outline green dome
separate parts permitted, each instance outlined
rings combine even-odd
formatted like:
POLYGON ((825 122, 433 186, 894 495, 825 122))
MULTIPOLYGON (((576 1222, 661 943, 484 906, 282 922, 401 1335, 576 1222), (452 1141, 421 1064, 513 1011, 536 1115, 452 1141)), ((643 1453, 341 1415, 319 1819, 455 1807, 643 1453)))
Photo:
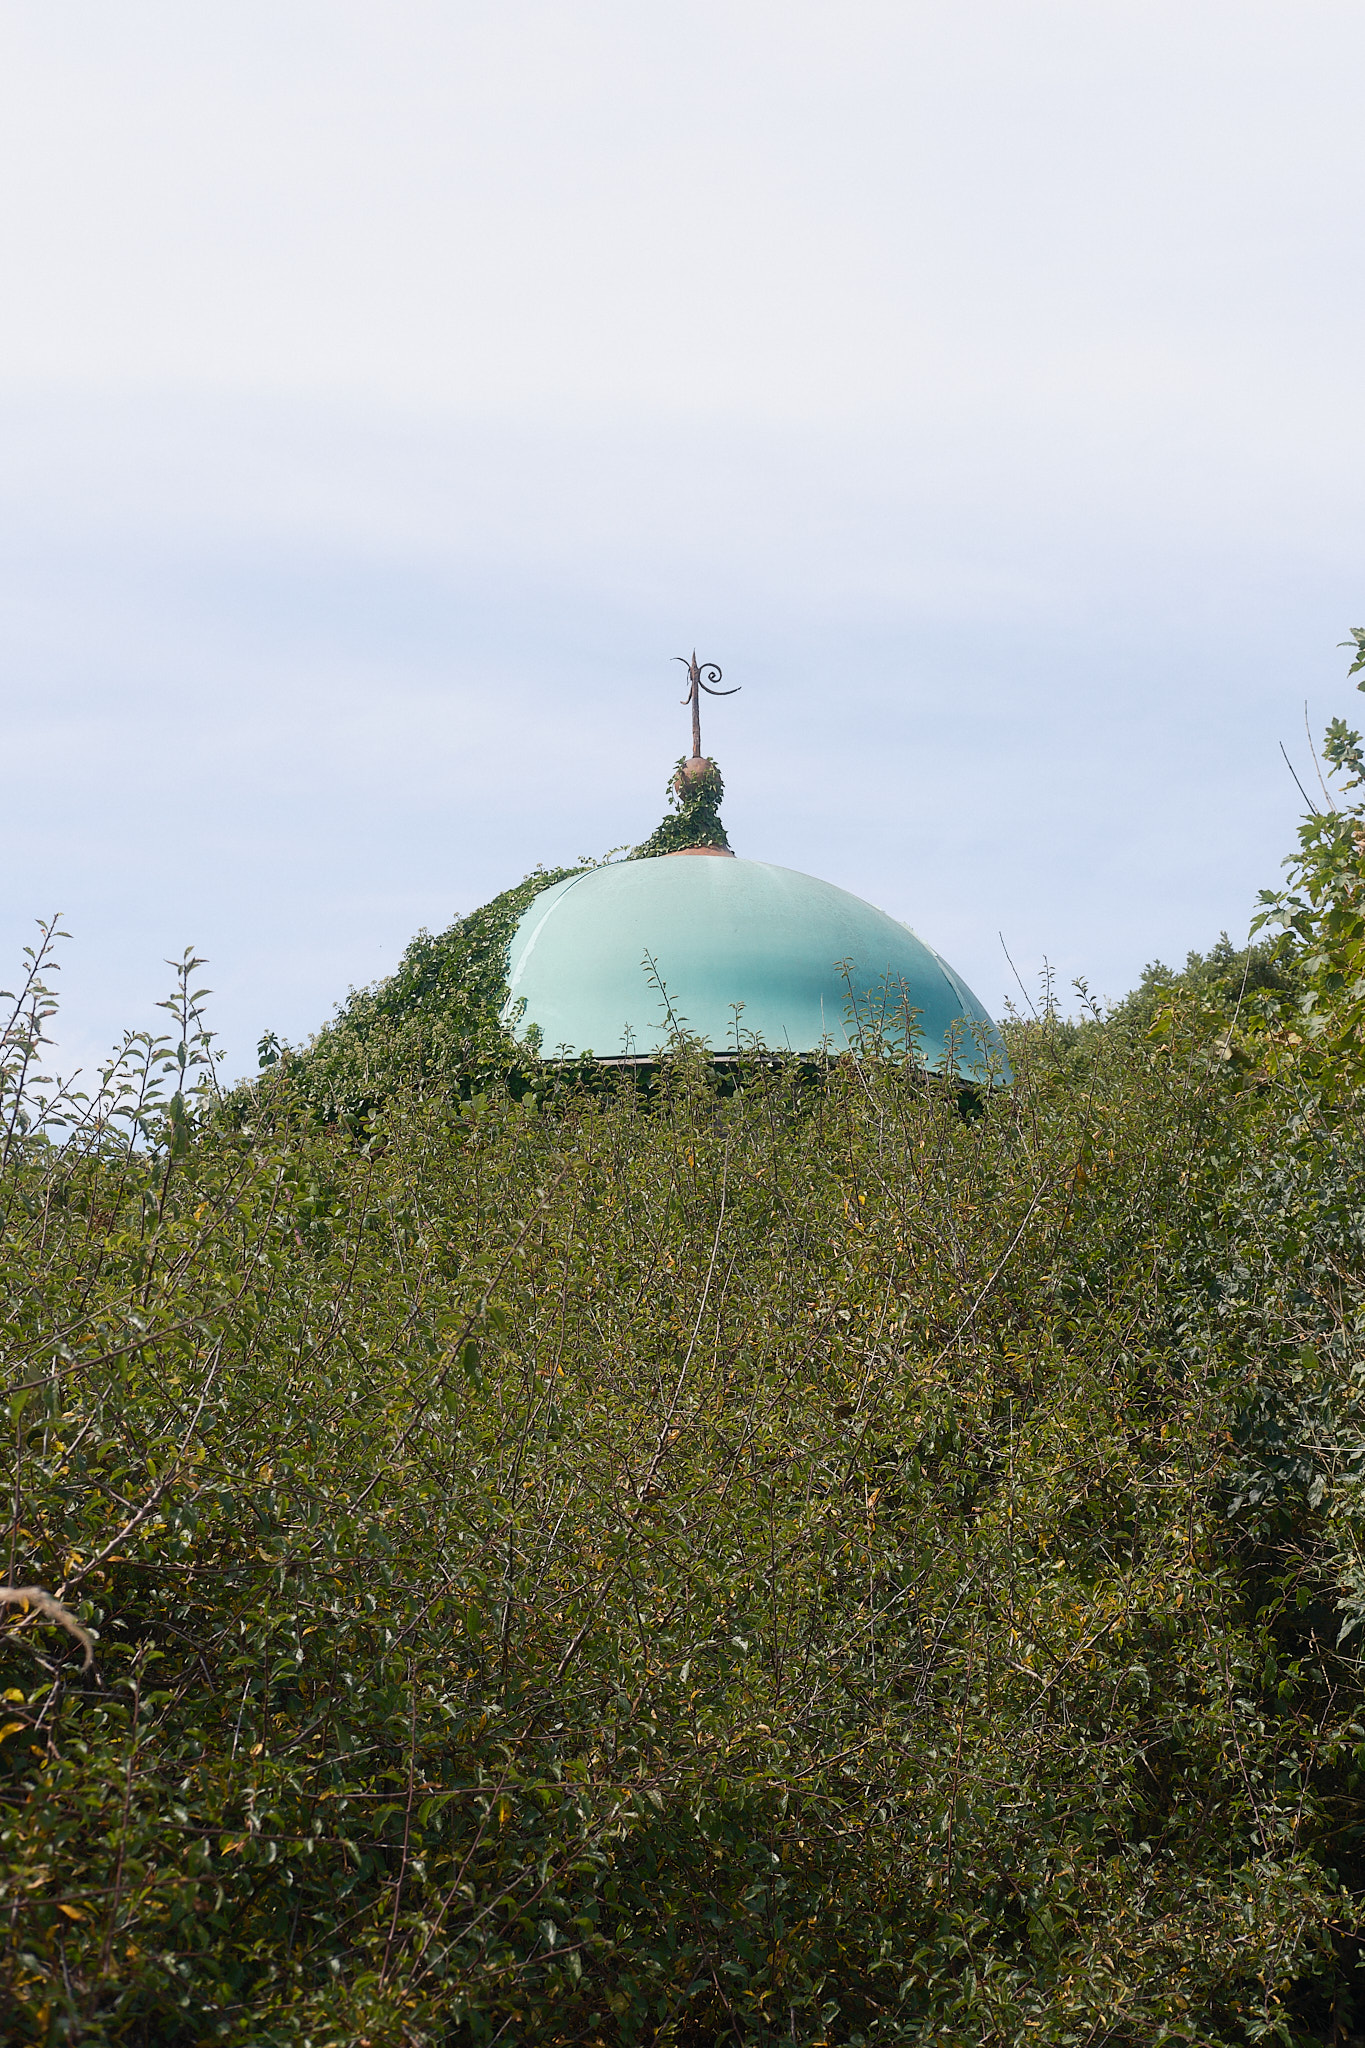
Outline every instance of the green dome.
POLYGON ((545 1055, 592 1052, 603 1058, 649 1055, 665 1046, 674 1023, 721 1052, 736 1048, 736 1004, 742 1040, 797 1053, 857 1046, 859 1028, 850 1014, 850 993, 866 1018, 887 1011, 889 1028, 906 1003, 916 1010, 921 1056, 928 1067, 943 1068, 955 1049, 957 1070, 967 1078, 1009 1078, 1009 1069, 995 1025, 960 977, 904 924, 830 883, 769 863, 734 858, 665 856, 606 865, 559 882, 536 897, 521 918, 510 946, 506 1018, 519 1038, 535 1027, 545 1055))

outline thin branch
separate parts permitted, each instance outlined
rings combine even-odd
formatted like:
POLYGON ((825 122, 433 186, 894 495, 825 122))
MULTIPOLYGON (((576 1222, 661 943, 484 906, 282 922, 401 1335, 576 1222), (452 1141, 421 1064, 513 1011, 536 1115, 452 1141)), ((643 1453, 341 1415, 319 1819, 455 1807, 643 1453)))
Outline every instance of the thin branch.
POLYGON ((1008 963, 1027 1004, 1036 1021, 1039 1021, 1037 1010, 1027 992, 1004 939, 1002 930, 998 935, 1008 963))
POLYGON ((1284 746, 1283 742, 1279 742, 1280 751, 1291 774, 1309 811, 1312 815, 1319 815, 1317 807, 1310 798, 1295 770, 1284 746))

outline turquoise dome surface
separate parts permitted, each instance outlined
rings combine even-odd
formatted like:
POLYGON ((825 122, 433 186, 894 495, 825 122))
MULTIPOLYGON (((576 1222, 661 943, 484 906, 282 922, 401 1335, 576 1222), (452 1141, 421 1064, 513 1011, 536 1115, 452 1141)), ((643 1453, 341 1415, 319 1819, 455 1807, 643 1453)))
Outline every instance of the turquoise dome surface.
POLYGON ((796 871, 751 859, 675 855, 611 864, 565 879, 532 900, 511 941, 505 1018, 520 1039, 536 1026, 544 1055, 592 1052, 600 1058, 640 1057, 662 1049, 675 1026, 701 1038, 717 1053, 736 1050, 736 1004, 741 1041, 796 1053, 856 1047, 860 1040, 853 1002, 866 1018, 885 1014, 890 1031, 907 1004, 918 1013, 919 1057, 932 1069, 954 1063, 967 1079, 1009 1079, 1009 1067, 995 1025, 963 980, 907 926, 840 888, 796 871))

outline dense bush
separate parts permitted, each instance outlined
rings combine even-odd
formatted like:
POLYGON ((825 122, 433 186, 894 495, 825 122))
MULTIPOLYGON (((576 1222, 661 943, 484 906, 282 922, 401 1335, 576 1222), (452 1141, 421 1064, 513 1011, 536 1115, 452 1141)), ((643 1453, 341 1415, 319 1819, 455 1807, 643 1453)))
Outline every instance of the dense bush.
POLYGON ((429 1089, 389 1103, 364 1140, 289 1106, 285 1075, 260 1126, 235 1127, 192 1093, 203 1045, 187 985, 170 1045, 138 1043, 62 1147, 13 1126, 5 1166, 4 1282, 10 1435, 8 1582, 51 1591, 94 1639, 95 1667, 49 1614, 9 1610, 1 1845, 7 2039, 130 2042, 944 2042, 1316 2039, 1349 2020, 1359 1921, 1362 1720, 1348 1504, 1360 1261, 1355 1137, 1319 1120, 1296 1135, 1288 1083, 1253 1085, 1178 1029, 1156 1053, 1126 1030, 1015 1028, 1016 1087, 979 1116, 895 1061, 836 1062, 820 1082, 755 1065, 731 1093, 683 1046, 648 1094, 625 1084, 514 1100, 429 1089))
POLYGON ((1301 994, 1302 978, 1298 960, 1272 938, 1244 947, 1235 947, 1225 931, 1206 954, 1189 951, 1183 970, 1172 970, 1159 960, 1145 967, 1137 988, 1109 1011, 1108 1022, 1146 1033, 1174 1003, 1188 1008, 1194 1002, 1210 1013, 1220 1009, 1224 1025, 1245 1013, 1249 1021, 1262 1022, 1268 1002, 1278 1009, 1289 1006, 1301 994))

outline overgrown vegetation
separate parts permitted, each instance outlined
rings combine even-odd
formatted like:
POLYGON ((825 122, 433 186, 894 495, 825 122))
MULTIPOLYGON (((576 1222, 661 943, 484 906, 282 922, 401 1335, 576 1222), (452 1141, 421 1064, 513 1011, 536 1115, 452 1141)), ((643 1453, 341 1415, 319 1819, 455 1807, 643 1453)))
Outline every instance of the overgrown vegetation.
POLYGON ((374 1113, 397 1093, 446 1088, 468 1097, 491 1088, 521 1097, 536 1066, 534 1049, 522 1049, 502 1022, 508 948, 521 915, 539 893, 580 869, 539 870, 435 937, 423 930, 410 943, 395 974, 349 995, 335 1017, 302 1048, 291 1048, 268 1033, 259 1046, 263 1079, 235 1093, 230 1110, 242 1122, 268 1113, 277 1099, 294 1114, 302 1107, 317 1121, 363 1132, 374 1113))
POLYGON ((714 847, 729 850, 729 842, 718 810, 724 795, 724 782, 717 763, 708 757, 699 757, 701 761, 679 758, 666 789, 670 810, 646 841, 632 853, 632 858, 648 858, 678 853, 701 847, 714 847))
MULTIPOLYGON (((1365 801, 1344 799, 1365 787, 1365 754, 1361 734, 1336 717, 1328 727, 1323 750, 1331 771, 1345 776, 1339 803, 1323 785, 1324 809, 1311 808, 1300 827, 1298 852, 1289 860, 1289 887, 1263 893, 1256 926, 1279 925, 1282 935, 1281 954, 1298 959, 1304 992, 1299 1021, 1309 1047, 1302 1060, 1333 1091, 1365 1082, 1365 801)), ((1356 688, 1365 690, 1365 628, 1356 628, 1347 644, 1356 653, 1349 674, 1363 676, 1356 688)))
POLYGON ((1205 955, 1191 949, 1182 970, 1172 970, 1159 961, 1147 965, 1136 988, 1109 1012, 1108 1023, 1146 1033, 1175 1002, 1187 1008, 1193 1004, 1221 1013, 1226 1022, 1240 1021, 1244 1009, 1250 1021, 1263 1021, 1269 1010, 1276 1016, 1291 1006, 1303 988, 1297 962, 1274 938, 1242 947, 1234 946, 1225 930, 1205 955))
MULTIPOLYGON (((242 1120, 263 1113, 287 1073, 290 1108, 304 1105, 317 1120, 362 1132, 375 1112, 399 1092, 453 1088, 466 1099, 490 1089, 519 1099, 539 1082, 536 1044, 521 1045, 504 1017, 508 949, 520 917, 540 892, 594 864, 586 860, 572 868, 540 869, 436 936, 421 931, 410 943, 395 974, 349 995, 333 1019, 302 1048, 283 1044, 273 1032, 263 1036, 259 1050, 263 1079, 238 1092, 232 1106, 242 1120)), ((705 846, 730 846, 718 810, 725 789, 718 765, 708 758, 699 772, 687 775, 688 762, 679 759, 667 787, 670 810, 652 834, 626 858, 651 858, 705 846)))
MULTIPOLYGON (((428 1055, 449 1014, 478 1017, 511 904, 475 929, 484 964, 434 940, 412 960, 413 1070, 353 1124, 330 1118, 290 1057, 221 1106, 188 960, 165 1041, 130 1039, 89 1105, 48 1102, 33 1070, 47 1010, 42 956, 6 1038, 3 1175, 9 1585, 42 1587, 62 1612, 11 1604, 0 1637, 0 1885, 5 2039, 32 2043, 595 2044, 1344 2042, 1365 2017, 1365 1618, 1362 1151, 1354 1076, 1338 1085, 1297 1020, 1328 999, 1301 951, 1247 1002, 1250 969, 1164 981, 1150 1018, 1009 1025, 1016 1084, 969 1120, 954 1093, 891 1056, 835 1060, 819 1080, 755 1059, 726 1084, 681 1040, 650 1090, 539 1068, 520 1102, 478 1048, 463 1078, 428 1055)), ((370 1035, 410 1028, 401 1008, 373 1011, 370 1035)))

